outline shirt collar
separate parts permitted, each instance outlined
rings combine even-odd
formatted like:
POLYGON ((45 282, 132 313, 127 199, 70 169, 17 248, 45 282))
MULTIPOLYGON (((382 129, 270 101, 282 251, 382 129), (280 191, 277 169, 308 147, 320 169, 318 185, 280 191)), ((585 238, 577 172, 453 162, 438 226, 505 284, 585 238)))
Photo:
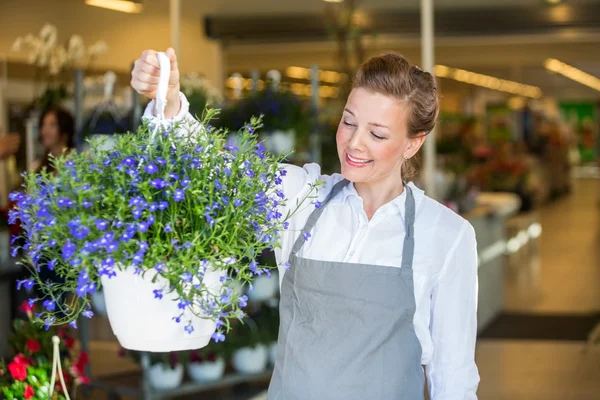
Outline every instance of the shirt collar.
MULTIPOLYGON (((359 198, 353 183, 351 182, 345 186, 340 193, 329 201, 333 204, 343 204, 351 197, 359 198)), ((406 196, 407 190, 405 189, 402 194, 393 199, 390 203, 395 210, 400 212, 403 219, 404 216, 406 196)), ((412 190, 415 202, 415 209, 417 211, 425 195, 424 191, 416 186, 413 182, 410 182, 405 185, 409 186, 412 190)))

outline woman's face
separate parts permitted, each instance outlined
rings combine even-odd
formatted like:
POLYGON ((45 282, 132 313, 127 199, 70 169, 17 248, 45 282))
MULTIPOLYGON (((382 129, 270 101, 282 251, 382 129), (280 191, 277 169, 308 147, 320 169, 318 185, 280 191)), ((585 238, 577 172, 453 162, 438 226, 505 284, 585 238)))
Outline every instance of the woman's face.
POLYGON ((55 148, 62 144, 64 145, 64 135, 61 135, 56 115, 51 111, 44 116, 40 130, 40 136, 42 144, 46 150, 54 149, 55 148))
POLYGON ((417 138, 408 138, 406 125, 407 119, 407 108, 405 103, 389 96, 373 92, 363 88, 354 88, 349 96, 336 135, 338 154, 341 165, 341 172, 345 178, 352 182, 359 183, 374 183, 389 180, 399 181, 401 176, 401 166, 405 154, 410 157, 414 156, 424 141, 424 135, 417 138))

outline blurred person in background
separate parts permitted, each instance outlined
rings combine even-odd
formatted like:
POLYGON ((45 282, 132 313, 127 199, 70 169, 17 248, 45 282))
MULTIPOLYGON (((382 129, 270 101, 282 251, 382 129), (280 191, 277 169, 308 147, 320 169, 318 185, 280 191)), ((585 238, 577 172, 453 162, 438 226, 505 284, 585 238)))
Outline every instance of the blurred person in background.
POLYGON ((41 116, 39 124, 39 139, 44 148, 44 154, 41 159, 35 162, 31 169, 37 173, 45 169, 49 172, 57 173, 51 161, 51 157, 59 157, 67 154, 75 148, 74 142, 75 128, 75 124, 73 116, 67 111, 58 107, 47 109, 41 116))

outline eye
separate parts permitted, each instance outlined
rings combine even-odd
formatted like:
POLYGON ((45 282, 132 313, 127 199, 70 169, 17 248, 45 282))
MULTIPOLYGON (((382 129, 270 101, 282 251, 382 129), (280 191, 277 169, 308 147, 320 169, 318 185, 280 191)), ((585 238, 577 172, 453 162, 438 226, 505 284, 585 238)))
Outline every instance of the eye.
POLYGON ((378 140, 383 140, 387 138, 378 135, 373 132, 370 132, 372 136, 378 140))
POLYGON ((351 127, 355 126, 354 125, 344 120, 342 120, 342 123, 346 126, 351 127))

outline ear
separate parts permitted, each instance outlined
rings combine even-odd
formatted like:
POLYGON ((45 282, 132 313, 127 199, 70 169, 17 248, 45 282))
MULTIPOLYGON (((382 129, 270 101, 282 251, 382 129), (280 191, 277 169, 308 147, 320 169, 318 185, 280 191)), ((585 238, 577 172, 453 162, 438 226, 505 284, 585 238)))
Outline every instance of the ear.
POLYGON ((413 137, 409 138, 409 140, 408 145, 406 149, 405 154, 409 158, 411 158, 415 156, 421 147, 424 143, 426 139, 427 135, 423 134, 413 137))

